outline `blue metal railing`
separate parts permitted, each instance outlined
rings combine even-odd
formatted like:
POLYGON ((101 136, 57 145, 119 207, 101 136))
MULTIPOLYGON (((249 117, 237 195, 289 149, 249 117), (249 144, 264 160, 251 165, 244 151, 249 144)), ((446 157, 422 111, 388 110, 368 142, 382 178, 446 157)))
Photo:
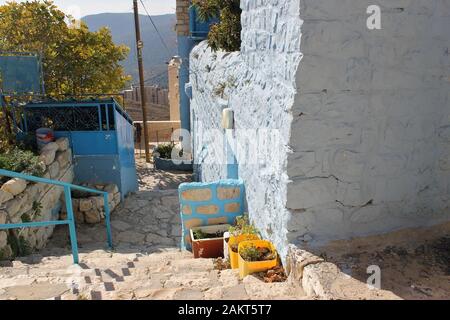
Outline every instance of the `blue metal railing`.
POLYGON ((44 227, 55 225, 68 225, 69 227, 70 237, 74 264, 79 264, 78 249, 75 222, 72 203, 71 191, 75 190, 99 194, 103 195, 104 203, 108 246, 112 249, 113 246, 112 239, 110 217, 110 210, 108 202, 108 193, 106 192, 74 185, 69 183, 31 176, 6 170, 0 169, 0 176, 4 176, 13 178, 17 178, 33 182, 40 183, 49 184, 62 187, 64 188, 65 199, 67 212, 67 219, 59 221, 31 222, 27 223, 7 224, 0 224, 0 230, 4 230, 21 228, 44 227))

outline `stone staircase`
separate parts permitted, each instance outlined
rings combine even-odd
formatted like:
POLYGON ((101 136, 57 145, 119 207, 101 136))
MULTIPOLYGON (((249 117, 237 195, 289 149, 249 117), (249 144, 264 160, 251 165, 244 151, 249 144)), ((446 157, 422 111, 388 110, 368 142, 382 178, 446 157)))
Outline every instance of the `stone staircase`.
POLYGON ((103 250, 95 250, 80 254, 80 265, 72 265, 71 255, 60 255, 62 252, 54 252, 53 256, 43 257, 39 255, 33 255, 2 266, 0 276, 0 300, 13 299, 85 300, 144 299, 160 299, 191 300, 214 299, 246 300, 255 299, 306 299, 302 290, 291 283, 277 283, 267 284, 252 276, 240 281, 236 270, 214 270, 214 259, 194 259, 191 253, 172 248, 163 248, 151 253, 127 253, 122 248, 121 252, 110 252, 103 250))

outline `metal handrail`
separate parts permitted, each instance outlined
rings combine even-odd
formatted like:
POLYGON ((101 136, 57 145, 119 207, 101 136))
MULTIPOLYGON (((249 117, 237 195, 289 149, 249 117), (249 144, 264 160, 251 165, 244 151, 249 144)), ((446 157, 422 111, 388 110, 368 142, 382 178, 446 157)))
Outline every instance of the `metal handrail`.
POLYGON ((0 230, 5 230, 21 228, 44 227, 54 225, 68 225, 69 227, 70 237, 74 264, 79 264, 78 248, 75 223, 74 215, 73 211, 71 190, 75 190, 99 194, 103 195, 105 212, 105 217, 107 233, 107 239, 109 248, 113 248, 112 240, 110 216, 110 210, 108 202, 108 193, 103 191, 88 188, 64 182, 47 179, 1 169, 0 170, 0 176, 3 176, 25 180, 38 183, 51 184, 51 185, 60 186, 64 188, 65 199, 67 212, 67 220, 22 223, 12 224, 0 224, 0 230))

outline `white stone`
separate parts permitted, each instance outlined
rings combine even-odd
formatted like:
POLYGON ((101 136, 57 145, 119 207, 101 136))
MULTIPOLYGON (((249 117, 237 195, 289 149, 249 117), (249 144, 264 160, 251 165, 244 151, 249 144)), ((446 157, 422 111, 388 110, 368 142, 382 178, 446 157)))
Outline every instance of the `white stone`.
POLYGON ((61 152, 57 152, 56 159, 56 160, 59 164, 61 168, 65 168, 67 165, 71 163, 72 156, 72 152, 69 148, 68 150, 61 152))
POLYGON ((115 194, 119 192, 119 190, 117 186, 118 185, 112 184, 108 185, 104 188, 104 191, 110 193, 115 194))
POLYGON ((48 166, 48 171, 50 175, 51 179, 57 180, 59 176, 60 169, 60 165, 59 162, 55 161, 48 166))
POLYGON ((1 190, 5 192, 7 192, 15 196, 21 193, 25 190, 27 185, 26 181, 21 179, 16 178, 8 181, 1 186, 1 190))
POLYGON ((12 199, 13 199, 14 196, 10 193, 6 191, 0 189, 0 206, 4 203, 12 199))
POLYGON ((7 212, 4 210, 0 209, 0 224, 5 224, 6 222, 7 216, 7 212))
POLYGON ((4 231, 0 231, 0 249, 3 249, 7 244, 7 233, 4 231))
POLYGON ((40 161, 41 161, 47 166, 48 166, 55 160, 56 150, 52 149, 47 149, 49 150, 42 150, 42 151, 39 157, 40 161))
POLYGON ((90 210, 93 208, 93 202, 90 197, 85 199, 80 199, 79 202, 79 210, 85 212, 86 212, 90 210))
POLYGON ((55 151, 56 152, 59 148, 58 144, 56 142, 53 142, 49 143, 43 146, 41 150, 41 154, 43 152, 51 151, 55 151))
POLYGON ((58 151, 66 151, 69 147, 69 139, 65 137, 63 137, 58 139, 54 142, 58 145, 58 151))
POLYGON ((85 223, 92 224, 100 223, 101 221, 101 215, 99 211, 94 209, 84 212, 85 223))

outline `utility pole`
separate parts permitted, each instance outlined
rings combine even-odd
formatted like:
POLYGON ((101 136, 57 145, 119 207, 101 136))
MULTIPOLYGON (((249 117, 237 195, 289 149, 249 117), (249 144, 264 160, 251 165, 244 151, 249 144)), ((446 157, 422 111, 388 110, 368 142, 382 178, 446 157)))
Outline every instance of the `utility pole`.
POLYGON ((146 162, 150 164, 149 136, 148 135, 147 125, 146 102, 145 87, 144 72, 142 52, 143 50, 143 43, 141 39, 138 6, 137 0, 133 0, 134 10, 135 25, 138 62, 139 73, 140 83, 141 105, 142 109, 143 125, 144 137, 145 150, 146 162))

